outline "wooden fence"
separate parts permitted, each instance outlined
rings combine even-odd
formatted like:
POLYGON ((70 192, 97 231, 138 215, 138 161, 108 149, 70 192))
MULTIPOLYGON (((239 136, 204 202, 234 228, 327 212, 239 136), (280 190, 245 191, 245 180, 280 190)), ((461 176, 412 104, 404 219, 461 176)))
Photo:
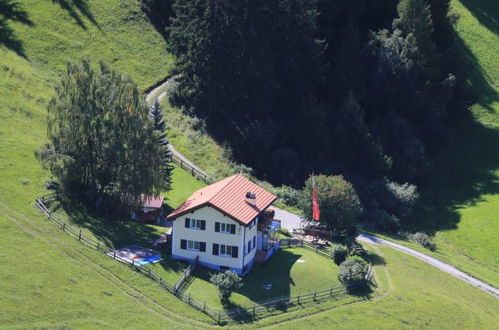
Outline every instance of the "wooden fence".
POLYGON ((209 176, 205 173, 195 168, 185 161, 174 154, 170 151, 171 155, 171 160, 183 169, 189 172, 192 176, 201 181, 202 181, 207 184, 210 184, 216 181, 215 179, 209 176))
MULTIPOLYGON (((240 322, 244 321, 248 321, 269 316, 280 309, 296 306, 301 306, 306 303, 312 302, 316 303, 328 299, 339 300, 348 297, 347 290, 343 285, 332 287, 322 290, 291 296, 270 299, 254 303, 252 306, 227 309, 222 311, 208 306, 206 302, 202 302, 182 292, 182 290, 178 290, 182 284, 178 285, 180 279, 173 285, 167 282, 147 265, 138 266, 114 254, 109 254, 112 250, 100 242, 97 241, 84 235, 81 230, 76 230, 57 216, 44 205, 44 197, 36 199, 35 204, 44 214, 48 220, 56 224, 60 229, 79 240, 80 242, 101 252, 110 255, 117 260, 129 264, 131 268, 141 273, 157 283, 162 288, 168 291, 192 307, 206 314, 220 324, 236 320, 240 322)), ((283 239, 281 242, 281 247, 286 247, 299 246, 310 249, 323 256, 330 257, 330 254, 321 250, 302 240, 292 239, 283 239)), ((371 280, 374 273, 371 266, 364 281, 353 285, 362 285, 371 280)), ((185 271, 181 276, 184 280, 190 276, 194 268, 185 271)))
POLYGON ((189 265, 184 271, 181 275, 179 279, 177 281, 174 286, 174 291, 177 292, 178 292, 183 283, 186 281, 195 269, 198 264, 199 260, 199 256, 196 256, 196 257, 193 263, 189 264, 189 265))

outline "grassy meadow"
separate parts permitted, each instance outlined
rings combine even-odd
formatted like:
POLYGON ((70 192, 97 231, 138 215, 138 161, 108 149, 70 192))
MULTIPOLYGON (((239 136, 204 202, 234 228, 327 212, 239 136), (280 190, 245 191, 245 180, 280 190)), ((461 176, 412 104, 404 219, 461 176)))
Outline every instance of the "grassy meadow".
POLYGON ((282 317, 282 323, 275 324, 272 328, 299 329, 324 328, 345 329, 419 329, 423 328, 434 329, 497 329, 498 319, 496 311, 499 307, 498 300, 410 256, 386 247, 371 247, 382 257, 383 263, 375 265, 376 279, 379 285, 377 295, 368 301, 342 306, 328 310, 319 311, 315 314, 294 319, 293 313, 277 317, 271 320, 263 320, 260 326, 269 322, 275 322, 282 317))
POLYGON ((433 255, 454 265, 462 270, 499 288, 499 241, 496 235, 499 231, 499 58, 499 37, 498 32, 499 2, 491 0, 477 2, 466 0, 453 0, 451 11, 460 15, 456 25, 457 42, 462 58, 463 69, 468 73, 469 79, 465 82, 472 94, 470 98, 473 102, 469 106, 471 118, 459 123, 459 129, 451 145, 439 146, 430 186, 425 191, 414 220, 419 227, 435 233, 435 239, 438 249, 433 255))
MULTIPOLYGON (((127 267, 84 246, 47 221, 33 205, 34 198, 46 193, 44 186, 49 177, 34 157, 34 152, 46 139, 46 106, 59 76, 64 70, 66 61, 75 61, 85 55, 95 61, 105 60, 122 73, 130 75, 143 90, 168 75, 172 61, 163 39, 141 14, 137 0, 94 0, 86 1, 66 0, 50 1, 20 0, 33 24, 8 23, 13 32, 11 42, 0 47, 0 232, 2 243, 0 254, 0 328, 210 328, 214 323, 207 316, 190 308, 146 278, 127 267)), ((438 253, 466 271, 497 284, 497 240, 492 235, 498 232, 498 160, 492 156, 498 145, 497 92, 498 67, 497 50, 497 21, 489 18, 498 5, 491 1, 483 1, 483 8, 489 15, 478 14, 472 1, 462 1, 466 6, 454 0, 453 6, 462 14, 456 29, 480 65, 479 78, 487 71, 487 84, 496 94, 488 90, 472 108, 474 116, 482 123, 469 129, 471 154, 466 144, 459 144, 447 164, 463 163, 462 171, 454 172, 456 176, 441 174, 436 184, 449 185, 449 190, 438 197, 446 207, 442 214, 455 216, 436 224, 438 253)), ((375 266, 379 288, 369 300, 353 297, 343 301, 331 301, 305 309, 261 320, 242 327, 258 327, 273 325, 285 328, 326 327, 369 328, 493 328, 497 323, 498 302, 484 293, 411 257, 381 247, 385 262, 375 266)), ((145 243, 161 234, 161 228, 127 223, 108 223, 73 206, 59 210, 60 214, 84 231, 112 247, 131 241, 145 243)), ((319 270, 309 275, 300 268, 309 264, 294 264, 290 269, 285 287, 279 289, 295 293, 299 287, 312 288, 319 282, 336 280, 337 267, 325 259, 316 264, 319 270), (288 284, 296 280, 296 286, 288 284)), ((175 168, 173 188, 166 196, 168 205, 174 208, 202 184, 181 169, 175 168)), ((242 305, 251 294, 258 300, 266 294, 242 288, 233 298, 242 305)), ((205 150, 213 150, 212 171, 216 171, 216 162, 223 149, 207 140, 205 150)), ((182 147, 182 139, 197 141, 194 136, 171 133, 172 141, 182 147)), ((173 279, 182 265, 168 265, 172 271, 164 276, 173 279)), ((189 290, 204 286, 201 279, 193 282, 189 290)), ((170 126, 185 120, 172 115, 170 126)), ((311 260, 316 256, 304 255, 299 258, 311 260)), ((276 271, 274 279, 283 276, 276 271)), ((210 300, 215 298, 211 288, 210 300)), ((256 287, 261 279, 255 278, 256 287)))

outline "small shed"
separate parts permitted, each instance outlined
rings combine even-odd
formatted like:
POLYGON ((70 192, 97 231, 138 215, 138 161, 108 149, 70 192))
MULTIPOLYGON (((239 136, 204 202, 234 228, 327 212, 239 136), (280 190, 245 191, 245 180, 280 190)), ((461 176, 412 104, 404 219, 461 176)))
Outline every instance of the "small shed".
POLYGON ((138 218, 139 222, 154 223, 159 224, 161 216, 163 215, 163 207, 164 197, 162 196, 157 197, 147 196, 142 196, 141 207, 138 218))

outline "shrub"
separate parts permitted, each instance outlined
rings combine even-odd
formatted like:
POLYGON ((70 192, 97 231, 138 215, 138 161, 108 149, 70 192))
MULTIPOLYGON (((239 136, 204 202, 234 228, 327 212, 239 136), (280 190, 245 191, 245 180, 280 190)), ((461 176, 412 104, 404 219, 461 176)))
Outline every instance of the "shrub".
POLYGON ((335 263, 335 264, 340 265, 344 260, 345 262, 348 252, 348 251, 346 247, 342 245, 336 245, 333 251, 333 255, 332 257, 335 263))
POLYGON ((391 196, 386 200, 389 202, 391 211, 401 216, 407 216, 411 211, 413 206, 419 198, 419 194, 417 191, 417 186, 408 183, 400 184, 393 182, 386 182, 386 188, 391 196))
POLYGON ((233 291, 241 287, 242 286, 241 279, 235 272, 231 271, 227 271, 224 273, 218 273, 214 274, 210 277, 210 281, 219 288, 219 294, 222 304, 228 304, 231 295, 233 291))
POLYGON ((339 277, 340 281, 344 284, 346 288, 350 291, 355 288, 360 284, 364 282, 367 274, 368 269, 367 264, 363 261, 355 259, 355 260, 350 259, 341 263, 340 268, 339 277))
POLYGON ((278 198, 283 201, 286 205, 293 206, 297 206, 301 198, 301 192, 289 186, 285 185, 275 188, 275 192, 278 198))
POLYGON ((291 237, 291 234, 287 228, 282 228, 281 226, 280 231, 280 233, 285 236, 287 237, 291 237))
POLYGON ((362 246, 361 244, 356 241, 354 241, 349 245, 348 246, 348 255, 351 256, 357 256, 362 257, 364 254, 365 256, 365 251, 362 246))
POLYGON ((408 238, 410 242, 420 245, 432 251, 436 250, 436 245, 432 240, 429 235, 426 234, 421 232, 419 232, 412 234, 408 235, 408 238))

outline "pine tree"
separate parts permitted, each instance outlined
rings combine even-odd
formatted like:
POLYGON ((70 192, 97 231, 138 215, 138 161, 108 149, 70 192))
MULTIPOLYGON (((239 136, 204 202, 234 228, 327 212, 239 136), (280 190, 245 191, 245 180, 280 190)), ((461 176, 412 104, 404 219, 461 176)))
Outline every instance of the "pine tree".
POLYGON ((432 39, 433 27, 430 5, 427 4, 425 0, 401 0, 397 6, 398 18, 393 21, 394 28, 399 28, 407 35, 412 34, 414 38, 419 54, 417 58, 417 63, 426 73, 428 77, 434 77, 438 76, 438 68, 435 50, 435 46, 432 39))
POLYGON ((160 104, 158 98, 156 98, 153 103, 150 107, 149 114, 152 119, 153 119, 155 131, 158 133, 158 142, 164 151, 165 172, 165 176, 167 179, 166 185, 166 190, 169 190, 171 185, 171 178, 173 167, 171 164, 172 157, 170 149, 168 147, 169 143, 167 139, 166 124, 163 118, 162 109, 160 104))

